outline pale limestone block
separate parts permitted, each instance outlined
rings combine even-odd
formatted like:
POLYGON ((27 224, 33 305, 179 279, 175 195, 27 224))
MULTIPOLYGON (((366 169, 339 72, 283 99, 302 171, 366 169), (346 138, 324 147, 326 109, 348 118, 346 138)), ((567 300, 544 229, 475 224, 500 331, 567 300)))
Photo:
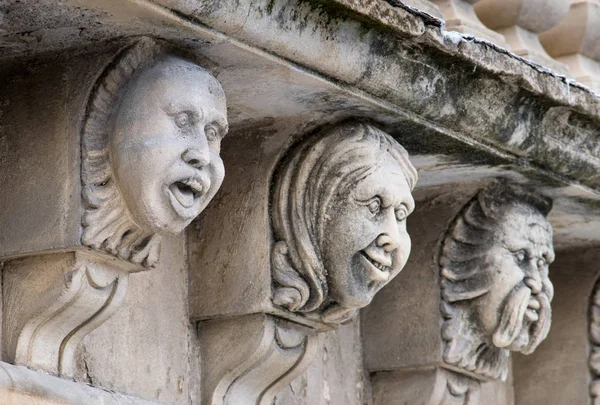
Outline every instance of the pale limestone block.
POLYGON ((564 64, 553 59, 548 55, 540 42, 539 34, 550 29, 558 24, 568 14, 570 0, 480 0, 474 6, 478 17, 487 27, 496 31, 504 36, 509 46, 509 50, 516 54, 555 71, 563 74, 568 72, 568 67, 564 64))
POLYGON ((483 382, 467 377, 453 371, 442 368, 383 372, 375 373, 372 378, 373 388, 373 405, 405 404, 416 405, 510 405, 515 403, 511 385, 495 381, 483 382))
POLYGON ((569 66, 570 75, 583 84, 589 87, 596 92, 600 92, 600 49, 598 45, 600 41, 600 2, 592 0, 573 0, 568 14, 558 25, 540 34, 540 41, 550 56, 569 66))
POLYGON ((119 310, 104 324, 85 337, 76 356, 78 367, 77 380, 105 389, 131 395, 166 405, 190 405, 189 398, 195 394, 194 387, 199 381, 200 373, 192 367, 195 363, 193 353, 198 342, 195 325, 188 321, 186 242, 183 235, 163 237, 161 259, 152 271, 131 274, 127 294, 119 310))

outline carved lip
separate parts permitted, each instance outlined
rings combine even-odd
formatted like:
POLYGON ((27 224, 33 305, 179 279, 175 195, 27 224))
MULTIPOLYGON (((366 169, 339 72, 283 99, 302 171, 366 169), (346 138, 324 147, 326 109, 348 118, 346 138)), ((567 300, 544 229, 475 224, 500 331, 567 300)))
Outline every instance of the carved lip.
POLYGON ((167 188, 171 204, 174 210, 183 218, 189 218, 195 216, 194 209, 200 199, 208 190, 210 186, 210 179, 205 175, 195 175, 197 176, 183 178, 171 183, 167 188))
POLYGON ((525 318, 531 322, 535 322, 539 320, 539 316, 537 311, 538 311, 541 305, 540 304, 536 297, 531 297, 529 301, 528 306, 525 312, 525 318))
POLYGON ((371 280, 375 282, 384 282, 390 279, 391 266, 392 262, 390 258, 378 252, 371 248, 367 248, 360 252, 360 259, 363 265, 369 272, 371 280))

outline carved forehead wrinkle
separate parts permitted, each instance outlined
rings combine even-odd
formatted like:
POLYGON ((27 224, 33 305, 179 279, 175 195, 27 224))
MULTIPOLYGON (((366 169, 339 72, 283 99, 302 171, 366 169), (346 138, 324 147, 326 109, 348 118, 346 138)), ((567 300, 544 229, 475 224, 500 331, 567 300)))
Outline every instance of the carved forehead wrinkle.
POLYGON ((500 223, 498 235, 501 240, 508 243, 531 243, 537 245, 544 244, 552 250, 552 227, 545 217, 538 211, 529 205, 523 204, 517 204, 507 211, 500 223))

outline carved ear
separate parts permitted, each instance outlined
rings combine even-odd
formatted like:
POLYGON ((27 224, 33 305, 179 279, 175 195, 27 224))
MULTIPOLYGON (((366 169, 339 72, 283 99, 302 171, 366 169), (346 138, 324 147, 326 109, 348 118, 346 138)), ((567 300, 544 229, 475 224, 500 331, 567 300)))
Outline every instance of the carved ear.
POLYGON ((272 273, 274 281, 277 283, 273 296, 273 302, 277 305, 284 307, 292 311, 298 311, 305 305, 308 300, 310 293, 310 289, 308 285, 300 275, 298 271, 294 269, 290 262, 288 255, 288 247, 286 242, 281 241, 274 244, 272 251, 272 273))

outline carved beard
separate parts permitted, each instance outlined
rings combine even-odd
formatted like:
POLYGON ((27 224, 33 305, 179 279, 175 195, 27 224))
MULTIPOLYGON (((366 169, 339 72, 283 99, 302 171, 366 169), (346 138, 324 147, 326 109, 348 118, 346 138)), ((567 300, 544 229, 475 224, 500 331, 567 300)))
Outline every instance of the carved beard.
POLYGON ((130 216, 125 204, 112 180, 109 180, 106 184, 95 186, 88 186, 84 188, 84 196, 86 207, 82 222, 84 228, 82 238, 83 244, 93 248, 106 251, 122 259, 148 267, 153 266, 159 258, 161 236, 152 232, 139 227, 130 216))
POLYGON ((534 297, 540 302, 540 307, 537 311, 539 317, 537 321, 531 321, 525 318, 526 313, 532 292, 530 288, 521 283, 512 290, 506 299, 502 312, 499 323, 493 335, 493 341, 494 345, 500 348, 507 348, 512 351, 519 351, 525 354, 531 354, 536 348, 546 337, 549 331, 551 323, 551 312, 550 301, 547 294, 543 291, 534 297))

